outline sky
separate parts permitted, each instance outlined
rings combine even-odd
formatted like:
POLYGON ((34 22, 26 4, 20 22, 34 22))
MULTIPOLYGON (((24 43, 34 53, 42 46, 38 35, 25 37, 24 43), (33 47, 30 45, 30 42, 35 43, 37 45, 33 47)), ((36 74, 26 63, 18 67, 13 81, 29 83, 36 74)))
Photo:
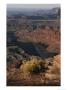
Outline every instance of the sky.
POLYGON ((47 9, 56 7, 60 7, 60 5, 58 4, 7 4, 7 9, 14 9, 14 8, 18 9, 16 8, 20 9, 25 8, 30 9, 28 8, 33 9, 33 8, 40 9, 45 9, 43 8, 47 9))

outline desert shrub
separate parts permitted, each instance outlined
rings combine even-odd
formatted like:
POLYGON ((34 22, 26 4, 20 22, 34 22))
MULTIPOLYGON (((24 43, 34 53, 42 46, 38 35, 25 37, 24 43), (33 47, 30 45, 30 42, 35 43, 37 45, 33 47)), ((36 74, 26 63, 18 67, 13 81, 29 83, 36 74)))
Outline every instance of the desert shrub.
POLYGON ((20 70, 22 70, 24 72, 31 72, 36 73, 40 72, 43 68, 44 67, 43 62, 42 60, 32 59, 34 60, 30 60, 23 63, 23 65, 21 65, 20 70))

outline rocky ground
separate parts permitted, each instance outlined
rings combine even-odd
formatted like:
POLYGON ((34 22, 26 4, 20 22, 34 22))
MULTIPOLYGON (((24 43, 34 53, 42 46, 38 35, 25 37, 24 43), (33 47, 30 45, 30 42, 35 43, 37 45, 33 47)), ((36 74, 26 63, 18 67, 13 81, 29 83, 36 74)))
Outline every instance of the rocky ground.
POLYGON ((11 66, 8 64, 10 67, 9 69, 7 66, 7 85, 10 86, 59 86, 60 84, 60 55, 57 55, 52 58, 48 58, 44 60, 39 59, 41 58, 34 57, 34 56, 29 59, 31 60, 25 61, 27 60, 21 61, 14 60, 14 63, 11 64, 11 66), (19 67, 16 67, 17 66, 19 67))

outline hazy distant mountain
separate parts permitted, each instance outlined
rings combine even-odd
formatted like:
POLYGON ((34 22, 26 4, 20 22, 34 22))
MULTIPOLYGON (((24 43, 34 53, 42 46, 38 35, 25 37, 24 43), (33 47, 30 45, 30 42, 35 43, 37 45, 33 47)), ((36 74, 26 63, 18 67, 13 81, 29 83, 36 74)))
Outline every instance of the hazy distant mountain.
POLYGON ((11 16, 9 17, 13 16, 18 17, 24 16, 28 16, 29 19, 36 19, 39 15, 39 18, 44 19, 55 19, 60 18, 60 8, 58 7, 50 9, 30 9, 32 8, 28 9, 30 8, 26 9, 28 8, 21 9, 17 8, 19 9, 13 8, 15 9, 8 9, 7 12, 7 16, 11 16))
POLYGON ((21 9, 17 8, 19 9, 13 8, 15 9, 8 9, 7 11, 7 15, 19 15, 17 14, 21 15, 20 14, 27 16, 33 15, 35 11, 36 12, 38 11, 34 9, 27 9, 25 8, 21 9))
POLYGON ((58 12, 60 8, 55 8, 51 9, 45 10, 40 10, 36 12, 35 11, 35 16, 36 14, 39 15, 46 15, 50 14, 48 15, 58 14, 58 12))
POLYGON ((42 14, 40 15, 45 14, 57 14, 57 13, 59 9, 60 8, 47 9, 38 9, 40 10, 36 9, 27 9, 23 8, 25 9, 21 9, 17 8, 19 9, 13 8, 15 9, 9 9, 7 10, 7 14, 20 14, 29 15, 33 15, 42 14))

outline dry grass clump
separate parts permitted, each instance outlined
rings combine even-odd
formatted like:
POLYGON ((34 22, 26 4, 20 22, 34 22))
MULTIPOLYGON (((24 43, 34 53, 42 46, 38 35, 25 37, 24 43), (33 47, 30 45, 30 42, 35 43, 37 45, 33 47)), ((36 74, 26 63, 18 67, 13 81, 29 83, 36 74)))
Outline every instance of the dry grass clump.
POLYGON ((33 72, 37 73, 41 71, 44 67, 44 62, 41 60, 37 60, 35 57, 34 59, 24 62, 23 63, 20 68, 21 71, 26 72, 33 72))

